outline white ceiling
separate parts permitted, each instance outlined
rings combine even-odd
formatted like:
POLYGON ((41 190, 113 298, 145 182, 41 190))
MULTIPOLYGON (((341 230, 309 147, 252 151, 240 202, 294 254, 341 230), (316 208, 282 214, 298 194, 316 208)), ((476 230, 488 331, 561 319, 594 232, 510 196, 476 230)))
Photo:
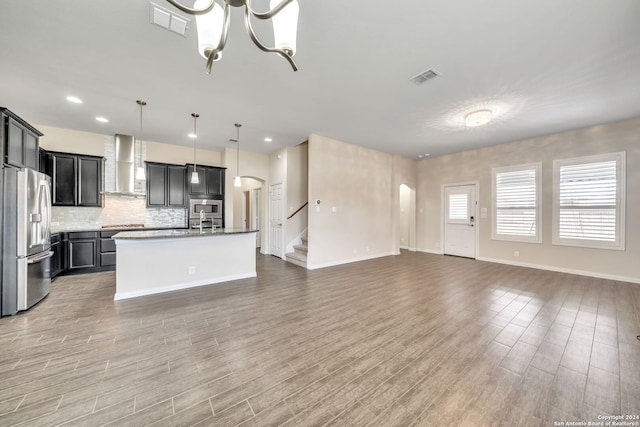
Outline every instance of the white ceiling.
MULTIPOLYGON (((144 139, 191 146, 192 112, 200 113, 198 146, 221 151, 235 135, 234 122, 242 122, 241 149, 267 153, 302 142, 312 133, 412 158, 424 153, 439 155, 640 116, 640 2, 636 0, 456 0, 409 0, 385 3, 362 0, 300 0, 297 63, 300 71, 294 73, 283 58, 257 50, 245 32, 241 9, 233 9, 229 39, 221 61, 214 64, 213 76, 204 74, 204 60, 198 55, 194 18, 184 38, 149 23, 149 0, 3 0, 0 12, 0 103, 32 123, 106 134, 138 134, 138 98, 149 102, 144 111, 144 139), (466 112, 486 106, 497 112, 494 121, 482 128, 464 128, 462 118, 466 112), (410 77, 433 67, 442 75, 418 87, 409 81, 410 77), (66 102, 66 95, 75 95, 85 100, 81 106, 66 102), (111 120, 106 125, 94 121, 99 114, 111 120), (274 138, 270 144, 263 141, 265 135, 274 138)), ((271 29, 259 22, 255 26, 267 44, 271 44, 271 29)), ((268 0, 253 0, 254 9, 266 11, 268 0)), ((154 0, 163 7, 172 8, 165 0, 154 0)))

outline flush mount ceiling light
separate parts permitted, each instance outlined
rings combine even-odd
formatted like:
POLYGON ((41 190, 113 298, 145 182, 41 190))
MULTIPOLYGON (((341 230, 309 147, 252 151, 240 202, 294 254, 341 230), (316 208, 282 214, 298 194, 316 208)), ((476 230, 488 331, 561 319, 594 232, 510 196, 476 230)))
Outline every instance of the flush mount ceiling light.
MULTIPOLYGON (((139 136, 139 159, 135 174, 135 179, 142 180, 146 178, 145 174, 145 170, 142 164, 142 148, 143 138, 142 113, 143 107, 147 105, 146 101, 140 100, 135 101, 139 106, 139 123, 140 127, 139 136)), ((135 144, 134 146, 134 164, 135 162, 135 144)))
POLYGON ((467 127, 476 127, 484 125, 490 122, 492 118, 492 110, 483 109, 481 110, 477 110, 469 113, 464 116, 465 123, 467 127))
POLYGON ((166 0, 184 13, 196 16, 196 20, 198 36, 198 49, 201 55, 207 60, 206 67, 207 74, 211 74, 212 65, 214 61, 220 60, 227 40, 231 7, 244 7, 245 26, 250 38, 259 49, 265 52, 274 52, 289 62, 294 71, 298 69, 292 58, 296 50, 296 38, 299 7, 297 0, 270 0, 271 10, 263 13, 256 12, 251 8, 250 0, 223 0, 224 8, 213 0, 196 0, 193 8, 187 7, 175 0, 166 0), (275 47, 267 47, 258 39, 252 27, 251 18, 262 20, 273 19, 273 27, 275 47))
POLYGON ((97 118, 96 116, 96 121, 103 123, 108 123, 109 121, 108 119, 104 117, 98 116, 97 118))
POLYGON ((196 113, 192 113, 194 129, 193 132, 194 138, 193 136, 194 144, 194 167, 191 178, 190 182, 193 184, 199 184, 199 177, 197 172, 196 157, 197 130, 196 121, 199 116, 200 115, 196 113))
POLYGON ((265 137, 264 140, 264 142, 272 142, 272 138, 268 137, 265 137))

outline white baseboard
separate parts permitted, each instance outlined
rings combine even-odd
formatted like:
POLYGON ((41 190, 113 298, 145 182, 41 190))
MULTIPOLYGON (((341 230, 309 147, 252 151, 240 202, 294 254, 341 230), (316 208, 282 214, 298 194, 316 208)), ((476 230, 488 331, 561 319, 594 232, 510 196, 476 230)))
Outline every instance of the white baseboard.
POLYGON ((389 253, 384 253, 351 258, 334 261, 318 264, 307 264, 307 269, 311 270, 323 268, 340 265, 356 262, 368 260, 388 256, 392 256, 395 254, 392 252, 387 252, 389 253))
POLYGON ((583 270, 566 268, 522 262, 482 257, 477 257, 477 261, 483 261, 502 264, 538 269, 557 272, 572 274, 585 276, 632 283, 636 284, 640 284, 640 278, 606 274, 583 270))
POLYGON ((252 273, 248 273, 228 276, 217 278, 213 280, 196 281, 161 287, 141 290, 139 291, 115 293, 114 301, 122 300, 126 299, 139 297, 185 289, 209 285, 235 280, 255 277, 258 275, 254 272, 252 273))

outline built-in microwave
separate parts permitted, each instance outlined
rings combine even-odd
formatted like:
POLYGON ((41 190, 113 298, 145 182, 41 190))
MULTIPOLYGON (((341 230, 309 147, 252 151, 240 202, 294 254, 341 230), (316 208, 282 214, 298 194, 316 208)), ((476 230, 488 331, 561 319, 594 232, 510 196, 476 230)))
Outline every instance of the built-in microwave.
POLYGON ((201 213, 204 215, 204 219, 209 220, 222 218, 222 200, 204 199, 190 199, 189 204, 189 219, 200 219, 201 213))

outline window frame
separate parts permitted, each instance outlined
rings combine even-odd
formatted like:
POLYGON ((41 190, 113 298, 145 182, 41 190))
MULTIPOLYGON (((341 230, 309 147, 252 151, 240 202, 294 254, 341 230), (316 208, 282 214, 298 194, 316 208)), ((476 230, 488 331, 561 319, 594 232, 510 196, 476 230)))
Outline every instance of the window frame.
POLYGON ((542 162, 533 163, 491 168, 492 192, 492 240, 542 244, 542 236, 542 194, 541 190, 542 170, 542 162), (536 232, 535 236, 500 234, 497 231, 497 222, 498 218, 497 211, 497 174, 521 171, 527 171, 530 170, 535 170, 535 183, 536 203, 535 210, 536 232))
POLYGON ((616 250, 625 250, 625 236, 626 232, 625 228, 626 198, 626 152, 621 152, 609 153, 562 159, 557 159, 553 161, 553 216, 552 244, 555 245, 590 248, 616 250), (571 166, 583 164, 609 162, 616 161, 616 219, 615 223, 616 229, 616 241, 610 242, 597 240, 579 239, 560 237, 559 231, 560 227, 560 169, 564 166, 571 166))

